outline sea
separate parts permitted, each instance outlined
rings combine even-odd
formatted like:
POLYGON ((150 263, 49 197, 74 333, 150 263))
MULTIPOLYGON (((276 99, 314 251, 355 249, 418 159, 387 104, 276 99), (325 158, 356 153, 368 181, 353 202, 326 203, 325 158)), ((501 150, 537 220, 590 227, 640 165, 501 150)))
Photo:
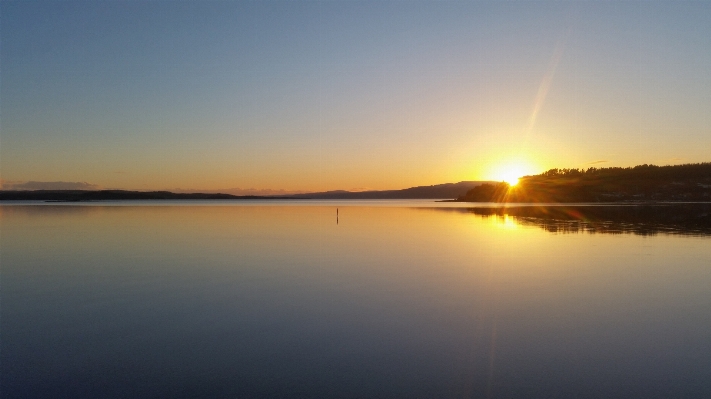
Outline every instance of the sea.
MULTIPOLYGON (((673 217, 658 221, 587 219, 574 209, 569 219, 539 216, 480 211, 500 205, 411 200, 334 201, 302 200, 257 200, 249 201, 113 201, 78 203, 4 202, 0 207, 0 398, 711 398, 711 232, 675 222, 673 217)), ((635 212, 635 204, 620 212, 635 212)))

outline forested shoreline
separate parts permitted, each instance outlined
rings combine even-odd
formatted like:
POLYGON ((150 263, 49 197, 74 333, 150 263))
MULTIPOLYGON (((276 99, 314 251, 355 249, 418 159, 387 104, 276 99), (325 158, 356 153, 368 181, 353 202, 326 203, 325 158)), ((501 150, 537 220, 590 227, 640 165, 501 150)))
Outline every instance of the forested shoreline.
POLYGON ((511 186, 504 182, 495 184, 483 184, 470 190, 465 194, 458 197, 455 201, 472 202, 533 202, 537 203, 606 202, 695 201, 711 201, 711 162, 668 166, 645 165, 623 168, 619 167, 578 169, 551 169, 539 175, 522 177, 517 185, 511 186))

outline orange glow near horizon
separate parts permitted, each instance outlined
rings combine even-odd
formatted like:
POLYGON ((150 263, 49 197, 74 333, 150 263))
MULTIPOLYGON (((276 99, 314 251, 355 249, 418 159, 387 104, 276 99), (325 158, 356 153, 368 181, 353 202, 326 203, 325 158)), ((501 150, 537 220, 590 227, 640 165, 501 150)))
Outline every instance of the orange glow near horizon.
POLYGON ((519 180, 519 178, 515 177, 508 177, 503 180, 511 186, 514 186, 518 184, 519 180))
POLYGON ((519 182, 519 178, 528 175, 536 174, 535 167, 526 161, 520 160, 515 160, 517 161, 504 162, 494 167, 491 174, 494 180, 506 182, 511 186, 515 186, 519 182))

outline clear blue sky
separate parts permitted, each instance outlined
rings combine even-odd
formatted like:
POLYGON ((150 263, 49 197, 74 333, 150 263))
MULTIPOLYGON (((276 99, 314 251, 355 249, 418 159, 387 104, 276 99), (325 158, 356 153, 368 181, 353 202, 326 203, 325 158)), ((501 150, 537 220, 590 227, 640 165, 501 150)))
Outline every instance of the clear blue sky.
POLYGON ((628 166, 643 163, 668 164, 711 161, 711 2, 603 2, 303 1, 246 2, 230 1, 1 1, 0 6, 0 175, 6 187, 30 182, 85 182, 106 188, 219 190, 239 187, 278 190, 387 189, 465 180, 498 179, 505 170, 534 174, 553 167, 628 166))

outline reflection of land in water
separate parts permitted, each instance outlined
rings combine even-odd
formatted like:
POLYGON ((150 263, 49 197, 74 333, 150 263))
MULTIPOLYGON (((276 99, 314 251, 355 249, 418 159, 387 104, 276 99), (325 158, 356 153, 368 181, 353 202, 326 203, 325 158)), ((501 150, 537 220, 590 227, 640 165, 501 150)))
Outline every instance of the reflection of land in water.
POLYGON ((640 235, 670 234, 704 236, 711 236, 711 203, 698 203, 672 204, 601 205, 573 205, 517 206, 486 208, 466 208, 462 211, 486 217, 493 216, 512 216, 519 223, 526 225, 533 225, 555 233, 577 233, 582 232, 612 234, 630 233, 640 235))

